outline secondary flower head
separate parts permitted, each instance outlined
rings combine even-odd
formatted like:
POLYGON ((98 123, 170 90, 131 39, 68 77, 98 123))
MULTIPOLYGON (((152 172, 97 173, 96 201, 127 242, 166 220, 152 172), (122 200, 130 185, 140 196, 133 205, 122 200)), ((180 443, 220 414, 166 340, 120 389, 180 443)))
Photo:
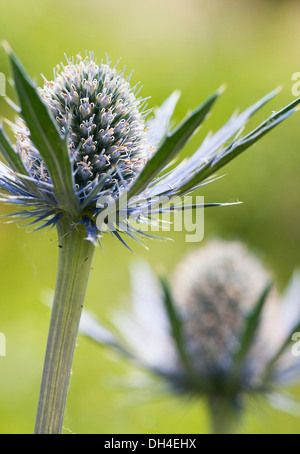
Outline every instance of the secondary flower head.
MULTIPOLYGON (((17 219, 33 219, 31 223, 40 223, 44 226, 55 225, 61 217, 68 217, 71 227, 82 223, 87 229, 87 239, 93 242, 107 229, 122 241, 121 234, 127 234, 135 239, 142 233, 140 229, 133 226, 130 220, 138 219, 140 223, 151 223, 152 214, 160 213, 161 205, 173 197, 180 198, 202 185, 212 181, 215 172, 294 112, 299 100, 295 101, 270 117, 252 132, 241 138, 240 132, 248 118, 276 94, 276 90, 239 115, 234 115, 217 133, 207 136, 203 143, 190 158, 165 171, 206 117, 222 90, 218 90, 190 114, 174 129, 170 130, 169 123, 178 99, 178 93, 174 92, 152 116, 147 120, 146 99, 138 97, 139 88, 130 86, 130 78, 107 62, 98 64, 92 53, 85 58, 67 59, 67 63, 55 69, 53 80, 45 80, 42 88, 36 88, 9 47, 5 45, 10 57, 20 107, 10 102, 21 117, 11 126, 16 138, 15 145, 11 144, 1 125, 0 130, 0 150, 8 165, 1 164, 0 174, 1 200, 22 207, 12 215, 17 219), (113 200, 116 206, 116 217, 113 223, 96 222, 102 212, 105 220, 106 200, 113 200)), ((174 209, 186 209, 179 201, 174 209)), ((187 208, 197 208, 196 204, 187 208)))
POLYGON ((292 333, 299 330, 300 323, 299 277, 294 279, 282 299, 271 285, 271 276, 256 257, 248 252, 242 243, 217 240, 210 243, 192 253, 177 266, 169 285, 164 278, 159 282, 145 264, 137 264, 132 273, 132 315, 118 313, 114 323, 125 340, 112 339, 84 314, 81 332, 103 344, 109 344, 126 354, 141 367, 161 377, 170 390, 177 393, 206 396, 210 401, 225 400, 235 409, 242 409, 246 396, 265 395, 278 403, 278 389, 300 379, 300 357, 293 356, 290 344, 292 333))
MULTIPOLYGON (((215 380, 219 380, 230 372, 233 366, 233 357, 235 352, 239 347, 240 337, 247 318, 254 309, 262 294, 269 285, 271 278, 269 274, 255 256, 251 255, 241 243, 228 243, 220 241, 214 241, 190 254, 177 268, 172 279, 172 295, 183 325, 183 340, 187 356, 191 358, 193 367, 203 382, 207 381, 208 386, 215 380)), ((240 383, 241 388, 255 388, 264 369, 264 362, 277 345, 281 337, 276 291, 274 290, 266 295, 265 307, 258 327, 254 345, 249 353, 253 358, 247 360, 243 374, 244 383, 240 383), (262 348, 258 351, 258 343, 262 348)))

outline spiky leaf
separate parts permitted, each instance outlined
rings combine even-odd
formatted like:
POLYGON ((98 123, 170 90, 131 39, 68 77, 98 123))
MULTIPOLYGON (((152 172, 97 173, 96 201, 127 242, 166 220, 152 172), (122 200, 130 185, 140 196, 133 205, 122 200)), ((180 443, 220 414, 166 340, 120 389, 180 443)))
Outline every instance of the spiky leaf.
POLYGON ((245 320, 245 325, 240 339, 240 343, 238 348, 233 357, 234 367, 235 373, 238 373, 251 348, 253 344, 254 339, 260 324, 260 321, 263 309, 266 302, 272 286, 272 282, 269 282, 264 289, 252 311, 248 315, 245 320))
POLYGON ((174 130, 168 134, 154 155, 146 164, 136 181, 128 192, 128 199, 135 196, 145 189, 148 185, 165 167, 179 153, 202 123, 218 97, 221 94, 222 90, 220 89, 206 100, 206 101, 197 108, 174 130))
POLYGON ((19 61, 10 48, 6 47, 11 62, 15 84, 19 99, 22 115, 30 131, 30 138, 38 150, 48 169, 53 183, 53 190, 57 200, 61 207, 73 215, 79 214, 79 202, 74 190, 74 185, 70 157, 68 151, 68 139, 67 135, 63 137, 53 117, 48 108, 42 101, 35 87, 19 61))

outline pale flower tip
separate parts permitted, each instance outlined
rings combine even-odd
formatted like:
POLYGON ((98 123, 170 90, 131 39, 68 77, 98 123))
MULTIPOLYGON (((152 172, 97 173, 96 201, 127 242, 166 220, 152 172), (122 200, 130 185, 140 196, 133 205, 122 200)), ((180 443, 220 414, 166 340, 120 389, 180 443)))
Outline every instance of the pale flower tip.
POLYGON ((1 44, 6 53, 9 54, 12 52, 12 49, 9 43, 7 42, 9 41, 3 40, 2 39, 1 44))
POLYGON ((220 95, 226 90, 227 86, 226 84, 222 84, 217 91, 217 94, 220 95))
POLYGON ((3 124, 5 124, 14 131, 14 129, 16 126, 15 124, 8 119, 3 117, 0 117, 0 121, 3 127, 3 124))
POLYGON ((172 95, 178 99, 179 99, 179 98, 181 95, 181 90, 178 89, 174 90, 174 91, 172 95))

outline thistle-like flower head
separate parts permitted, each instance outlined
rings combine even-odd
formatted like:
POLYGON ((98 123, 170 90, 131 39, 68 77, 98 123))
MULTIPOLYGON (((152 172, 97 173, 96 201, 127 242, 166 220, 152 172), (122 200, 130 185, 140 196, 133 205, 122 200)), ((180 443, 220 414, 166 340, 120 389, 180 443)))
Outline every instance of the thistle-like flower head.
MULTIPOLYGON (((20 117, 12 127, 16 139, 15 144, 11 144, 1 125, 0 130, 0 150, 8 165, 1 164, 0 174, 1 200, 21 207, 13 215, 17 219, 33 219, 31 223, 39 223, 43 226, 55 225, 62 216, 68 216, 71 226, 85 224, 88 239, 94 242, 107 229, 123 242, 120 234, 127 234, 135 239, 142 233, 140 229, 133 226, 130 220, 137 219, 141 223, 151 223, 152 213, 159 213, 159 207, 171 197, 182 197, 202 185, 212 181, 215 172, 294 112, 299 100, 295 101, 270 117, 253 131, 243 137, 238 134, 248 118, 276 94, 276 90, 239 115, 234 115, 215 135, 209 135, 192 156, 167 172, 163 172, 203 122, 222 90, 219 90, 193 111, 174 129, 170 131, 169 123, 178 99, 178 93, 174 92, 154 114, 147 120, 146 99, 138 97, 139 88, 130 86, 130 77, 126 78, 125 73, 111 66, 109 61, 98 64, 92 53, 85 58, 67 59, 67 63, 55 69, 53 80, 44 80, 44 87, 38 88, 32 82, 11 50, 6 46, 11 61, 15 84, 19 100, 19 107, 9 101, 20 117), (97 222, 97 217, 107 209, 103 198, 113 200, 116 205, 116 218, 105 226, 97 222)), ((183 210, 182 202, 178 202, 176 209, 183 210)), ((193 204, 190 208, 198 208, 193 204)))
POLYGON ((147 265, 140 264, 132 270, 132 306, 131 315, 118 313, 114 323, 122 335, 123 341, 107 337, 96 322, 90 320, 84 314, 85 325, 81 325, 81 332, 103 344, 109 344, 131 358, 140 366, 163 378, 173 392, 201 395, 208 397, 220 396, 234 402, 242 402, 245 395, 265 395, 278 404, 278 388, 300 379, 300 358, 292 354, 291 334, 300 330, 299 276, 293 279, 285 295, 281 299, 271 284, 271 276, 256 257, 248 252, 243 244, 236 242, 228 242, 217 240, 192 253, 177 266, 169 285, 164 278, 159 283, 147 265))
MULTIPOLYGON (((239 347, 240 337, 247 318, 252 311, 271 281, 271 277, 256 257, 250 254, 243 244, 218 241, 214 241, 190 254, 176 269, 172 281, 172 290, 173 298, 182 322, 185 350, 192 363, 195 370, 202 380, 210 383, 229 373, 233 366, 233 357, 235 352, 239 347)), ((264 367, 263 363, 281 340, 278 304, 276 290, 274 289, 266 295, 265 305, 255 339, 255 344, 249 353, 254 356, 253 361, 248 358, 244 375, 245 387, 256 386, 259 375, 264 367), (271 335, 273 331, 273 340, 271 335)))
MULTIPOLYGON (((38 90, 42 99, 49 108, 57 122, 63 135, 68 134, 68 142, 69 155, 73 164, 75 187, 77 191, 84 190, 100 177, 107 176, 102 190, 109 190, 117 195, 119 188, 125 184, 129 187, 145 163, 149 153, 146 137, 144 116, 140 106, 144 100, 137 99, 127 80, 114 68, 102 63, 98 65, 94 60, 93 54, 83 60, 78 56, 78 61, 74 64, 69 61, 62 71, 56 70, 53 81, 44 80, 44 87, 38 90)), ((26 134, 20 130, 16 130, 17 142, 17 150, 27 163, 27 167, 32 176, 43 177, 45 181, 50 181, 50 176, 45 173, 45 163, 37 161, 38 152, 30 140, 28 128, 26 134)))

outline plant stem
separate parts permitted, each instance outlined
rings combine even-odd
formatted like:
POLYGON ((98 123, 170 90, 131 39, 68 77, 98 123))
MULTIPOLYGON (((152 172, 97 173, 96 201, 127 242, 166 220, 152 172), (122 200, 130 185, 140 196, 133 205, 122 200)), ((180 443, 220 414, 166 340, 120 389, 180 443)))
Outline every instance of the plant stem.
POLYGON ((239 417, 241 414, 232 400, 226 396, 215 395, 209 397, 209 406, 211 415, 212 427, 211 433, 216 434, 237 434, 240 425, 240 421, 239 417))
POLYGON ((95 247, 92 243, 86 240, 86 229, 82 226, 71 228, 70 219, 63 218, 58 222, 59 252, 59 259, 55 293, 52 311, 40 393, 35 430, 35 434, 56 434, 61 433, 69 385, 72 365, 79 325, 82 310, 95 247))

